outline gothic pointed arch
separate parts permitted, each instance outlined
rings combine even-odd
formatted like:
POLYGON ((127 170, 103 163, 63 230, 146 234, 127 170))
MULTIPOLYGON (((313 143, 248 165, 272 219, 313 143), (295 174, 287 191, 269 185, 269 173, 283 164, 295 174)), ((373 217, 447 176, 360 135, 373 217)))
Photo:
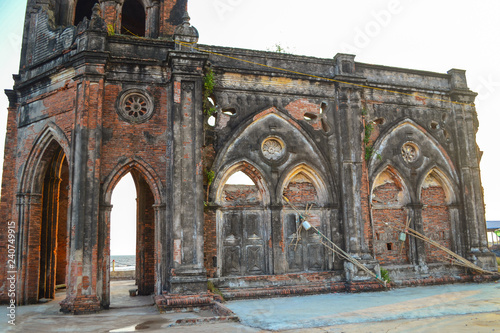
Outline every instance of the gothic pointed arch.
POLYGON ((123 176, 130 172, 135 170, 138 174, 142 175, 150 188, 155 200, 155 204, 160 205, 163 203, 163 196, 164 190, 159 176, 153 168, 139 158, 127 158, 120 161, 104 180, 101 193, 102 193, 105 204, 109 205, 111 201, 111 196, 114 188, 123 176))
MULTIPOLYGON (((325 177, 325 182, 331 190, 333 196, 336 192, 336 185, 332 177, 335 166, 329 163, 310 135, 294 120, 275 107, 271 107, 254 115, 236 129, 229 140, 216 156, 213 167, 214 173, 219 174, 221 169, 235 161, 245 160, 262 170, 262 174, 265 179, 273 180, 272 170, 278 168, 281 174, 292 166, 297 165, 307 160, 311 168, 317 171, 325 177)), ((271 201, 281 201, 280 195, 273 191, 271 201)), ((277 184, 269 184, 276 188, 277 184)))
MULTIPOLYGON (((412 179, 412 186, 417 187, 416 180, 411 170, 427 170, 430 166, 435 165, 449 175, 455 182, 458 178, 456 168, 450 156, 444 147, 431 135, 421 126, 408 118, 383 131, 373 146, 374 153, 368 162, 368 167, 370 180, 373 181, 375 174, 383 164, 391 164, 400 171, 404 179, 412 179)), ((417 178, 423 175, 419 174, 417 178)))
POLYGON ((411 194, 412 188, 409 186, 408 181, 397 168, 390 164, 386 164, 381 166, 377 172, 373 182, 370 185, 370 195, 372 202, 375 198, 375 202, 379 202, 381 204, 386 204, 397 201, 401 205, 409 204, 412 200, 411 194), (382 201, 376 199, 376 195, 374 195, 374 191, 382 186, 386 186, 386 184, 392 184, 391 187, 396 188, 400 192, 397 199, 386 201, 382 200, 382 201))
POLYGON ((406 182, 397 169, 390 165, 386 165, 376 176, 371 186, 370 193, 370 206, 373 229, 372 245, 375 258, 380 261, 381 264, 392 265, 408 264, 410 260, 410 252, 409 239, 402 241, 399 239, 400 233, 393 229, 394 225, 407 225, 408 219, 407 205, 411 202, 411 196, 406 182))
POLYGON ((17 198, 17 208, 19 231, 18 251, 23 254, 19 257, 20 277, 23 282, 19 287, 19 299, 22 304, 36 303, 39 298, 54 298, 56 284, 66 283, 69 225, 68 217, 69 205, 69 194, 71 185, 68 156, 69 144, 63 132, 54 123, 48 123, 34 141, 33 145, 22 172, 21 180, 19 184, 17 198))
POLYGON ((282 196, 289 192, 289 199, 297 203, 302 202, 313 202, 319 207, 320 207, 331 201, 331 195, 325 182, 323 177, 313 168, 304 162, 290 168, 285 173, 279 183, 277 196, 282 204, 286 204, 282 196), (297 193, 301 192, 300 197, 295 197, 294 192, 297 193), (291 189, 291 186, 299 186, 296 190, 291 189), (298 185, 299 183, 304 185, 298 185), (309 191, 306 190, 307 187, 309 191))
POLYGON ((209 258, 215 258, 216 271, 211 273, 217 277, 223 277, 257 275, 270 274, 271 249, 268 244, 271 236, 270 215, 269 209, 270 197, 268 183, 263 177, 260 169, 246 160, 240 160, 223 168, 214 183, 215 202, 218 208, 215 212, 215 219, 206 221, 205 229, 215 233, 217 237, 217 246, 208 239, 206 245, 206 261, 210 261, 209 258), (242 171, 254 184, 227 184, 230 177, 242 171))
POLYGON ((437 166, 433 165, 428 168, 427 172, 423 173, 422 177, 420 177, 418 187, 418 200, 421 201, 425 200, 422 196, 422 188, 431 186, 429 182, 433 179, 434 181, 432 182, 433 186, 440 186, 443 190, 443 194, 442 198, 444 204, 450 205, 457 204, 458 196, 458 187, 456 183, 452 180, 451 176, 437 166))
POLYGON ((216 176, 212 185, 213 193, 212 201, 218 204, 223 204, 224 198, 224 188, 229 178, 237 172, 242 172, 252 180, 259 192, 258 196, 263 205, 267 205, 270 203, 269 182, 264 178, 262 170, 257 166, 253 165, 250 161, 244 159, 228 165, 218 172, 218 176, 216 176))
MULTIPOLYGON (((422 213, 422 223, 424 235, 445 247, 454 251, 455 248, 453 235, 457 234, 457 223, 456 218, 458 215, 456 211, 456 204, 457 196, 455 191, 455 187, 447 175, 437 167, 432 167, 423 178, 419 188, 419 197, 420 201, 423 206, 422 213)), ((427 243, 425 244, 426 262, 431 263, 442 262, 448 257, 445 252, 427 243)))
POLYGON ((44 156, 49 158, 50 154, 45 153, 60 147, 68 160, 70 157, 70 146, 69 141, 63 131, 53 122, 49 122, 34 141, 26 163, 23 170, 21 180, 19 184, 18 192, 23 193, 40 193, 41 189, 41 184, 40 180, 45 169, 44 167, 49 161, 43 158, 44 156))
POLYGON ((331 196, 321 175, 313 168, 304 162, 287 169, 279 183, 279 201, 283 204, 281 229, 284 239, 284 246, 286 263, 285 271, 289 273, 312 271, 325 271, 329 265, 329 258, 318 234, 312 230, 306 230, 301 225, 304 218, 311 225, 330 237, 330 215, 331 211, 325 208, 331 201, 331 196))
MULTIPOLYGON (((111 199, 114 189, 118 183, 126 174, 130 173, 134 181, 136 193, 136 222, 137 226, 136 249, 136 281, 139 295, 149 295, 157 292, 158 281, 162 279, 162 273, 158 268, 159 263, 166 260, 166 249, 159 247, 159 235, 166 234, 167 230, 163 222, 164 217, 163 190, 160 179, 153 168, 139 158, 123 158, 108 175, 104 180, 101 186, 101 203, 99 235, 100 252, 104 255, 98 271, 104 276, 109 276, 110 257, 110 244, 111 212, 112 208, 111 199)), ((111 301, 109 279, 105 279, 109 282, 99 288, 98 293, 105 307, 109 307, 111 301)))

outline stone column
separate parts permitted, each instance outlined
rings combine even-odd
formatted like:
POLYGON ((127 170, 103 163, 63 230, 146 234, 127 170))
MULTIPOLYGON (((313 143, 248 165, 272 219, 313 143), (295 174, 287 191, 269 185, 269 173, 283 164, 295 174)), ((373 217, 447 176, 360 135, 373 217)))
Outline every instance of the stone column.
POLYGON ((111 214, 113 206, 109 204, 105 204, 103 199, 101 197, 99 213, 99 227, 98 252, 100 255, 98 258, 98 263, 99 269, 97 273, 97 285, 96 296, 100 299, 102 307, 105 309, 109 309, 110 303, 110 232, 111 214))
MULTIPOLYGON (((414 237, 406 236, 409 237, 410 260, 411 264, 419 267, 425 274, 427 271, 425 246, 425 242, 421 240, 414 237)), ((424 234, 423 229, 422 213, 423 205, 421 204, 407 204, 409 218, 411 219, 410 227, 420 233, 424 234)))
MULTIPOLYGON (((16 91, 10 90, 4 90, 9 100, 4 151, 3 172, 1 182, 0 219, 0 232, 4 238, 0 245, 0 255, 5 258, 0 268, 0 276, 7 277, 7 272, 16 271, 7 260, 8 256, 8 241, 9 233, 8 228, 14 221, 17 238, 15 244, 17 245, 15 262, 17 266, 17 277, 18 281, 17 285, 20 289, 20 276, 25 267, 20 264, 20 260, 23 247, 18 241, 22 239, 20 235, 22 231, 23 224, 18 222, 22 219, 19 215, 22 211, 19 206, 16 207, 16 193, 17 185, 16 172, 17 138, 17 114, 18 104, 16 91)), ((0 281, 0 290, 4 290, 0 295, 0 302, 9 302, 8 292, 9 288, 7 280, 3 279, 5 281, 0 281)), ((22 293, 19 289, 17 302, 20 303, 22 299, 22 293)), ((17 203, 19 203, 19 196, 17 197, 17 203)))
POLYGON ((100 0, 100 4, 102 11, 102 16, 106 24, 106 27, 113 27, 115 33, 119 33, 121 26, 120 17, 121 9, 123 1, 121 0, 100 0))
POLYGON ((284 248, 285 241, 284 237, 283 232, 282 212, 283 206, 274 204, 273 206, 271 203, 270 210, 271 225, 272 243, 273 247, 269 249, 272 254, 272 262, 270 274, 278 275, 287 273, 287 267, 288 265, 286 255, 286 248, 284 248))
MULTIPOLYGON (((336 79, 340 81, 337 85, 337 94, 338 112, 336 119, 338 132, 340 172, 341 200, 343 219, 345 248, 347 252, 376 274, 380 274, 380 267, 378 262, 370 255, 364 232, 365 218, 362 208, 363 165, 364 161, 363 150, 363 142, 364 130, 362 118, 362 112, 361 97, 362 89, 359 85, 366 81, 363 77, 356 75, 354 56, 346 54, 337 54, 334 59, 336 79)), ((354 291, 360 288, 359 284, 366 283, 373 278, 356 266, 345 260, 344 267, 347 280, 350 284, 349 288, 354 291)))
POLYGON ((146 37, 151 38, 158 38, 159 36, 159 28, 160 24, 159 20, 160 20, 159 16, 160 12, 160 5, 158 0, 153 0, 151 6, 146 7, 146 37))
MULTIPOLYGON (((339 133, 340 155, 340 174, 341 178, 340 183, 342 194, 342 205, 346 250, 353 255, 359 257, 362 252, 368 252, 364 243, 364 224, 361 206, 361 195, 363 159, 362 152, 362 141, 363 131, 360 96, 361 92, 359 87, 344 83, 337 83, 337 98, 338 108, 337 121, 339 133)), ((334 59, 336 66, 336 79, 345 82, 360 83, 361 78, 355 76, 354 64, 354 56, 342 54, 338 54, 334 59)))
MULTIPOLYGON (((204 200, 202 158, 201 154, 203 142, 203 121, 204 117, 202 108, 203 71, 208 55, 196 53, 177 43, 177 50, 169 53, 167 62, 172 70, 172 105, 169 115, 169 132, 167 154, 168 163, 167 170, 167 223, 171 225, 171 233, 167 236, 172 240, 173 248, 173 259, 171 264, 170 289, 170 294, 194 294, 207 293, 207 278, 204 266, 203 245, 204 200)), ((176 29, 175 40, 179 42, 195 43, 199 37, 195 28, 190 27, 188 17, 183 24, 176 29)))
POLYGON ((450 204, 448 207, 450 219, 451 228, 450 232, 451 232, 450 238, 451 242, 451 250, 459 255, 464 256, 462 249, 463 247, 463 243, 462 234, 460 230, 460 213, 459 209, 460 209, 459 205, 455 204, 450 204))
POLYGON ((170 266, 170 261, 165 244, 168 244, 168 240, 167 229, 165 224, 166 216, 166 204, 156 204, 153 206, 154 210, 155 236, 155 270, 156 274, 155 276, 154 295, 161 295, 165 291, 167 291, 167 287, 169 283, 168 276, 168 269, 170 266))
POLYGON ((468 87, 464 70, 453 69, 447 72, 450 76, 451 98, 455 124, 457 147, 459 147, 458 156, 459 174, 463 207, 462 227, 467 236, 464 246, 464 253, 469 253, 469 258, 479 266, 488 270, 496 270, 497 266, 495 256, 487 249, 486 227, 483 192, 480 175, 479 162, 480 162, 479 149, 476 143, 476 135, 479 125, 475 108, 473 104, 477 93, 470 91, 468 87))
POLYGON ((17 195, 17 200, 19 232, 18 241, 24 241, 18 246, 21 248, 18 254, 18 286, 19 290, 17 291, 20 298, 19 303, 24 304, 33 304, 38 302, 39 263, 40 241, 39 237, 30 239, 29 234, 39 235, 41 225, 42 203, 42 194, 31 194, 25 193, 17 195), (28 254, 34 254, 34 260, 28 260, 28 254))
POLYGON ((79 36, 76 42, 78 46, 77 52, 73 58, 76 75, 74 79, 77 84, 75 110, 75 119, 72 137, 70 169, 71 189, 70 218, 71 242, 69 252, 67 287, 67 298, 61 303, 61 311, 78 314, 95 312, 101 309, 101 300, 97 295, 98 258, 104 254, 98 252, 98 238, 105 236, 99 233, 99 223, 106 223, 99 220, 100 196, 100 162, 102 139, 102 120, 104 87, 105 81, 104 73, 108 55, 104 52, 107 32, 104 22, 96 5, 87 30, 79 36))

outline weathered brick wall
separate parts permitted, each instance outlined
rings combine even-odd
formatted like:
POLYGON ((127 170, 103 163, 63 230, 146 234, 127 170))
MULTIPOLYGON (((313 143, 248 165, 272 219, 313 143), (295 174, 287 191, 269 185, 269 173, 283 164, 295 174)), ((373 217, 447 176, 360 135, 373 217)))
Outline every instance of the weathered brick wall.
POLYGON ((407 216, 406 211, 398 203, 398 198, 402 190, 395 182, 388 182, 376 187, 373 191, 373 197, 376 201, 371 203, 375 206, 372 212, 374 231, 373 240, 375 257, 382 265, 401 264, 405 264, 409 262, 408 253, 408 238, 406 241, 402 250, 403 243, 399 239, 399 232, 389 227, 386 223, 392 223, 396 222, 402 224, 406 224, 407 216))
MULTIPOLYGON (((424 230, 424 234, 441 245, 449 249, 451 246, 451 222, 448 208, 446 205, 446 197, 443 188, 439 186, 432 186, 422 189, 422 202, 425 206, 422 212, 422 218, 424 230)), ((425 245, 427 260, 428 263, 438 262, 442 262, 448 255, 443 251, 427 243, 425 245)))
POLYGON ((137 124, 124 121, 118 115, 116 111, 116 102, 122 89, 121 85, 108 84, 106 87, 103 104, 103 141, 101 154, 102 158, 101 173, 101 178, 103 179, 109 176, 112 171, 119 165, 128 159, 137 159, 141 163, 143 161, 154 170, 156 174, 161 178, 154 181, 161 182, 165 187, 166 169, 166 141, 167 119, 167 95, 166 90, 159 87, 150 86, 147 90, 153 97, 155 101, 155 111, 151 118, 146 122, 137 124))
POLYGON ((245 204, 256 203, 261 202, 260 193, 257 187, 253 185, 235 185, 225 184, 223 191, 223 199, 227 204, 232 205, 238 205, 245 204))
MULTIPOLYGON (((34 169, 38 162, 28 160, 29 155, 34 156, 47 148, 47 153, 39 158, 46 161, 52 159, 51 150, 44 146, 35 146, 35 142, 47 128, 48 124, 55 124, 63 132, 61 137, 54 134, 53 138, 65 149, 69 150, 68 142, 71 137, 72 125, 75 117, 72 111, 74 107, 75 84, 69 79, 62 87, 55 90, 27 100, 26 107, 21 107, 19 111, 19 128, 15 118, 9 119, 4 171, 4 187, 2 191, 2 206, 0 210, 2 221, 1 228, 4 226, 3 221, 14 220, 19 227, 19 220, 14 203, 18 189, 19 178, 15 175, 27 175, 36 172, 44 174, 45 170, 38 170, 34 169), (30 105, 37 105, 31 108, 30 105)), ((41 188, 42 184, 26 183, 21 191, 31 191, 30 195, 24 196, 24 220, 30 222, 25 224, 26 228, 25 232, 29 233, 27 252, 22 253, 25 260, 20 268, 20 274, 26 274, 23 293, 27 295, 29 302, 36 302, 38 295, 40 238, 42 205, 41 188), (41 193, 33 192, 37 187, 41 193)), ((57 268, 58 283, 65 283, 66 267, 65 268, 66 256, 65 247, 68 239, 63 236, 58 243, 60 250, 57 255, 57 259, 60 264, 57 268)), ((60 204, 63 208, 60 213, 66 217, 67 197, 67 182, 64 189, 66 198, 60 204)), ((0 246, 0 255, 4 254, 3 250, 0 246)), ((24 251, 20 245, 17 251, 24 251)), ((5 294, 0 292, 2 300, 5 294)), ((0 242, 2 245, 7 243, 0 242)))
POLYGON ((399 232, 388 227, 385 223, 397 222, 405 224, 407 215, 404 209, 377 209, 373 211, 374 231, 374 247, 376 260, 379 260, 382 265, 387 264, 404 264, 408 263, 408 238, 404 245, 403 249, 400 248, 403 244, 399 239, 399 232))
MULTIPOLYGON (((4 152, 4 157, 2 181, 2 188, 0 202, 0 258, 4 258, 0 267, 0 275, 2 278, 0 281, 0 302, 4 303, 8 301, 8 286, 5 278, 9 270, 8 263, 5 259, 8 254, 8 222, 17 220, 15 214, 15 196, 17 184, 17 180, 15 176, 15 163, 12 163, 15 159, 17 149, 16 144, 17 129, 16 122, 16 109, 10 106, 8 110, 7 127, 7 134, 5 139, 4 152)), ((18 232, 18 225, 16 222, 16 232, 18 232)))
POLYGON ((298 205, 304 205, 314 203, 318 203, 318 196, 317 191, 314 185, 303 175, 299 174, 293 178, 284 190, 283 195, 289 199, 293 204, 298 205))
POLYGON ((323 119, 322 112, 320 105, 312 103, 306 99, 299 99, 289 104, 285 107, 292 117, 298 120, 307 120, 310 125, 316 130, 322 130, 329 131, 325 127, 325 121, 320 121, 323 119))
POLYGON ((102 14, 102 16, 108 27, 112 26, 115 32, 118 32, 117 25, 117 19, 119 15, 118 15, 116 6, 112 3, 107 3, 105 2, 101 4, 102 14))
POLYGON ((28 240, 28 248, 27 253, 25 253, 27 262, 26 263, 27 274, 25 282, 27 286, 25 291, 28 295, 28 302, 32 303, 38 301, 38 290, 39 272, 40 250, 41 217, 42 213, 42 199, 40 195, 39 197, 31 197, 33 201, 30 207, 30 211, 29 218, 30 224, 29 228, 30 236, 28 240))
POLYGON ((187 10, 187 0, 166 0, 162 2, 160 17, 160 33, 162 36, 173 35, 176 26, 182 23, 182 19, 183 15, 187 10))
POLYGON ((217 269, 216 262, 214 266, 214 260, 216 260, 217 254, 217 241, 216 218, 216 211, 210 208, 206 208, 204 214, 204 265, 207 272, 207 276, 210 278, 216 276, 217 269))
POLYGON ((363 237, 364 235, 364 241, 368 249, 369 253, 374 253, 373 235, 373 231, 372 222, 370 216, 370 187, 368 174, 367 169, 366 161, 363 162, 362 174, 363 174, 361 182, 361 203, 362 213, 364 224, 363 237))
MULTIPOLYGON (((176 193, 178 184, 190 200, 192 182, 200 195, 200 174, 214 167, 223 169, 235 161, 248 160, 257 168, 245 163, 237 170, 247 173, 257 186, 226 185, 221 198, 207 197, 204 230, 204 263, 209 276, 215 276, 214 258, 217 254, 217 233, 216 210, 232 210, 254 222, 241 211, 251 207, 270 223, 269 238, 263 239, 274 256, 269 264, 270 272, 286 273, 279 263, 285 261, 284 250, 283 222, 279 217, 281 193, 275 193, 289 167, 302 163, 315 170, 326 184, 317 189, 305 174, 299 174, 288 182, 283 194, 302 210, 307 203, 317 202, 320 206, 308 220, 317 227, 328 225, 331 237, 359 255, 371 250, 383 265, 408 263, 407 251, 399 252, 398 233, 387 227, 384 222, 406 223, 406 207, 410 215, 420 208, 419 204, 405 206, 416 193, 402 200, 402 186, 396 180, 376 186, 370 203, 370 177, 385 165, 392 165, 411 188, 417 188, 415 181, 430 164, 443 166, 447 175, 456 174, 454 164, 462 158, 454 151, 474 143, 474 133, 457 137, 456 128, 462 128, 445 116, 451 113, 448 97, 456 99, 456 87, 467 97, 465 78, 456 73, 440 74, 354 63, 354 56, 340 55, 335 60, 203 46, 214 51, 209 60, 217 75, 215 92, 220 109, 233 110, 233 115, 221 115, 215 128, 204 128, 203 166, 199 163, 174 165, 174 173, 181 171, 196 177, 172 177, 175 185, 167 187, 167 167, 171 166, 169 152, 173 141, 175 161, 190 159, 194 150, 185 155, 178 147, 194 147, 191 136, 198 138, 202 134, 183 129, 192 125, 187 121, 180 126, 177 120, 192 117, 186 111, 199 115, 197 123, 201 123, 201 73, 206 59, 198 53, 179 60, 170 53, 174 43, 146 38, 142 39, 106 36, 106 32, 81 32, 73 49, 75 28, 49 32, 47 14, 28 10, 34 15, 23 54, 23 69, 16 85, 22 108, 10 111, 0 217, 0 255, 5 255, 6 220, 16 219, 15 203, 17 183, 27 165, 28 157, 38 150, 38 159, 48 159, 40 153, 45 147, 32 147, 48 123, 57 124, 64 134, 55 137, 67 154, 72 146, 72 135, 83 142, 75 156, 67 156, 69 161, 78 160, 86 175, 75 173, 76 183, 84 187, 84 203, 72 207, 76 210, 83 207, 81 216, 91 216, 87 221, 100 221, 96 211, 109 208, 104 201, 101 207, 93 207, 92 196, 100 199, 98 183, 114 182, 133 169, 147 194, 141 196, 140 237, 141 263, 158 263, 153 250, 160 247, 182 265, 182 253, 190 252, 193 238, 196 251, 201 250, 200 239, 190 234, 196 230, 185 219, 170 232, 183 235, 173 241, 175 250, 170 249, 171 234, 163 233, 160 240, 154 238, 154 205, 176 193), (155 102, 154 115, 144 123, 130 123, 119 117, 116 111, 116 102, 121 92, 131 87, 147 90, 155 102), (272 61, 275 66, 317 75, 342 75, 346 81, 340 85, 318 79, 298 78, 285 72, 253 66, 235 59, 235 53, 240 58, 261 63, 272 61), (260 145, 266 134, 283 139, 283 156, 276 160, 262 160, 260 145), (361 142, 365 124, 375 124, 367 145, 375 144, 377 158, 361 162, 366 148, 361 142), (421 148, 420 160, 410 160, 401 153, 401 148, 410 141, 421 148), (365 79, 381 89, 350 90, 349 82, 358 84, 365 79), (343 214, 345 221, 330 221, 325 212, 330 209, 343 214), (168 105, 177 119, 171 122, 181 130, 169 133, 168 105), (469 138, 457 147, 450 145, 450 138, 469 138), (192 79, 185 71, 196 75, 195 94, 187 81, 192 79), (171 73, 174 78, 173 90, 174 102, 168 99, 171 73), (404 88, 409 94, 393 94, 389 89, 396 90, 404 88), (231 141, 236 133, 243 133, 244 140, 231 141), (428 91, 439 91, 439 100, 425 99, 436 95, 428 91), (253 121, 247 133, 241 126, 253 121), (25 66, 39 62, 44 65, 31 68, 25 66), (73 58, 81 62, 73 70, 73 58), (219 54, 234 56, 230 61, 219 54), (227 142, 235 143, 224 151, 227 142), (71 80, 78 76, 78 86, 71 80), (33 78, 41 79, 31 86, 33 78), (380 134, 386 142, 378 142, 380 134), (19 128, 15 127, 18 112, 19 128), (225 151, 229 156, 216 155, 225 151)), ((108 280, 97 277, 97 267, 87 276, 82 276, 83 263, 102 263, 108 255, 109 239, 101 240, 98 253, 96 232, 79 220, 74 222, 78 229, 70 236, 83 235, 84 261, 74 260, 68 278, 71 296, 98 290, 97 284, 108 280)), ((441 187, 429 185, 422 189, 424 233, 449 248, 451 242, 450 219, 445 195, 441 187)), ((36 294, 42 199, 37 193, 31 193, 29 211, 29 256, 26 265, 28 293, 36 294)), ((161 0, 158 14, 147 16, 147 34, 171 37, 187 8, 187 0, 161 0)), ((116 2, 104 1, 102 14, 106 22, 119 28, 121 18, 116 2)), ((82 297, 72 305, 78 311, 97 308, 95 295, 82 297)), ((144 284, 154 280, 154 265, 143 266, 144 284)), ((440 252, 427 247, 427 260, 432 263, 440 258, 440 252)), ((166 208, 166 219, 170 222, 172 216, 182 204, 166 208)), ((449 181, 455 184, 465 184, 460 175, 449 181)), ((65 252, 59 251, 58 262, 64 263, 65 252)), ((60 234, 59 249, 64 247, 64 235, 60 234)), ((147 8, 148 15, 157 10, 154 6, 147 8)), ((475 122, 475 111, 469 108, 470 114, 475 122)), ((27 192, 32 184, 28 184, 21 190, 27 192)), ((201 215, 192 220, 199 224, 201 215)), ((62 197, 61 206, 68 205, 62 197)))

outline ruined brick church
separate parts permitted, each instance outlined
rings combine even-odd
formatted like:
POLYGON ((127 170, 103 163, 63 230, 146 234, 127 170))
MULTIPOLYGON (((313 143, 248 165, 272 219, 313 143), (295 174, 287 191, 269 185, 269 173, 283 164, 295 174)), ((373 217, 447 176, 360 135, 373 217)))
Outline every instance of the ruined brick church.
POLYGON ((136 278, 139 294, 153 294, 160 309, 204 306, 214 297, 206 288, 209 280, 228 298, 378 289, 381 285, 328 249, 319 234, 301 228, 300 212, 308 211, 308 222, 377 275, 383 266, 396 284, 468 281, 478 277, 475 273, 450 263, 443 252, 418 238, 404 237, 390 224, 409 226, 487 270, 497 270, 496 258, 487 249, 484 207, 479 166, 481 152, 475 143, 478 124, 474 101, 477 94, 468 88, 464 70, 453 69, 445 74, 358 63, 353 55, 339 54, 330 59, 196 44, 199 32, 189 23, 186 0, 28 0, 20 66, 13 89, 6 91, 9 103, 0 215, 0 301, 8 301, 7 272, 16 271, 17 304, 35 303, 42 298, 54 298, 56 284, 66 284, 66 299, 60 304, 63 312, 87 313, 110 307, 110 229, 111 197, 116 184, 130 172, 137 190, 137 247, 136 278), (235 174, 246 174, 251 181, 245 185, 227 181, 235 174), (8 237, 10 224, 15 224, 15 241, 8 237), (9 253, 15 257, 15 268, 7 264, 9 253))

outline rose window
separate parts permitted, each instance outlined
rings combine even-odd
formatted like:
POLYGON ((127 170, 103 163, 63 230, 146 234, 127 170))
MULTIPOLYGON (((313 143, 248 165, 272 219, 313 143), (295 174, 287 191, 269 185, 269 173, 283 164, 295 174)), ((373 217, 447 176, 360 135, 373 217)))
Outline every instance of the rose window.
POLYGON ((275 138, 267 138, 262 144, 262 148, 261 148, 263 156, 266 158, 272 161, 276 161, 283 157, 284 153, 285 153, 284 144, 279 139, 275 138))
POLYGON ((402 147, 402 149, 401 153, 404 160, 408 163, 412 163, 416 161, 418 159, 419 155, 419 149, 416 145, 416 144, 410 142, 406 142, 402 147))
POLYGON ((149 95, 142 91, 133 89, 135 90, 130 90, 123 93, 121 95, 118 102, 118 113, 123 120, 130 122, 137 123, 141 123, 147 121, 151 116, 154 110, 152 100, 149 95))
POLYGON ((142 96, 138 95, 133 95, 128 97, 128 98, 125 102, 124 108, 128 115, 132 117, 138 118, 145 115, 147 112, 147 105, 146 101, 142 96))

